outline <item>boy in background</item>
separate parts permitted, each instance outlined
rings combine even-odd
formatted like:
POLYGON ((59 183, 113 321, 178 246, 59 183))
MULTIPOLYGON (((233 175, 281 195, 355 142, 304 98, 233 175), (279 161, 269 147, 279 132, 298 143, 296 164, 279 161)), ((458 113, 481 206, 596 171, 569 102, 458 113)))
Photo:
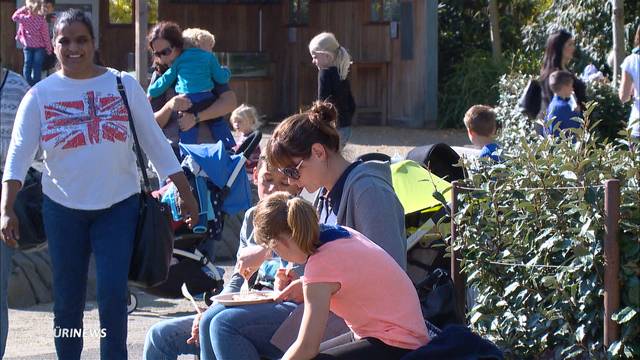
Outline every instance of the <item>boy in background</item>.
POLYGON ((571 103, 571 97, 573 93, 573 87, 574 79, 571 73, 563 70, 559 70, 552 73, 549 78, 549 85, 554 94, 551 102, 547 110, 547 115, 545 118, 545 125, 543 131, 544 135, 551 135, 554 137, 559 137, 562 130, 574 128, 579 128, 583 125, 575 118, 581 118, 581 114, 573 110, 571 103))
POLYGON ((499 162, 503 160, 495 153, 499 148, 495 141, 497 126, 496 115, 491 107, 484 105, 474 105, 466 111, 464 118, 464 123, 467 129, 468 136, 473 145, 481 149, 480 158, 488 158, 499 162))

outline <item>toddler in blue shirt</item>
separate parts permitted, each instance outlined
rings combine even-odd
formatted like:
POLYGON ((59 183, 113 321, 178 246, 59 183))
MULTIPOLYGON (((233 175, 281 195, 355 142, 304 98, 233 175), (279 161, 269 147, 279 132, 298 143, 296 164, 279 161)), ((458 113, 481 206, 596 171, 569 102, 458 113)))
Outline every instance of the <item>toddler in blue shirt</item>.
POLYGON ((554 96, 548 107, 543 130, 544 135, 551 135, 555 137, 559 137, 562 130, 573 128, 579 128, 582 126, 580 121, 581 115, 573 109, 571 98, 573 90, 574 77, 569 71, 560 70, 552 73, 549 78, 549 84, 554 96))
MULTIPOLYGON (((148 87, 147 93, 152 98, 160 96, 175 82, 175 91, 179 94, 185 94, 193 104, 187 112, 194 114, 197 124, 199 120, 198 113, 204 110, 217 100, 212 92, 216 84, 226 84, 229 80, 231 75, 228 69, 221 66, 212 50, 215 44, 215 37, 209 32, 202 29, 192 28, 184 31, 183 36, 185 47, 180 54, 173 62, 168 70, 148 87)), ((180 142, 185 143, 197 143, 197 126, 185 131, 180 131, 180 142)), ((222 138, 215 133, 215 129, 211 128, 213 139, 222 138)))
POLYGON ((474 105, 466 111, 464 118, 464 122, 467 129, 469 140, 476 146, 481 149, 480 158, 489 158, 498 162, 503 161, 496 152, 500 148, 495 142, 496 133, 498 127, 495 113, 491 107, 484 105, 474 105))

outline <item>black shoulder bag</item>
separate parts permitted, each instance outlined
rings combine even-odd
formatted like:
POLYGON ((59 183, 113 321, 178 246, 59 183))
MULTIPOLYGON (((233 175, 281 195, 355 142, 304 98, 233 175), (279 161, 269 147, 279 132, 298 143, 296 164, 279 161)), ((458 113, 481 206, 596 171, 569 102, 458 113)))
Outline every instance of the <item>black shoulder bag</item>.
POLYGON ((118 89, 127 110, 130 127, 134 139, 137 161, 142 173, 144 181, 144 188, 141 195, 137 226, 129 272, 129 281, 134 285, 147 288, 159 285, 167 279, 173 250, 173 234, 169 220, 170 211, 151 195, 151 190, 135 128, 125 91, 120 74, 117 78, 118 89))
POLYGON ((531 118, 536 118, 539 112, 540 112, 542 99, 542 90, 539 81, 535 79, 531 79, 527 85, 518 101, 518 105, 521 112, 525 114, 531 118))

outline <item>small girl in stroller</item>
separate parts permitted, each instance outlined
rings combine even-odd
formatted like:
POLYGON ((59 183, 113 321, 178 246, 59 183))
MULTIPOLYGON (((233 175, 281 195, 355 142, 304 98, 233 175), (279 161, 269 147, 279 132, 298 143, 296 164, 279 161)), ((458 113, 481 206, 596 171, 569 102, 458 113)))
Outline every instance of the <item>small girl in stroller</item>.
MULTIPOLYGON (((259 124, 260 118, 255 107, 246 104, 242 104, 233 111, 230 118, 231 123, 234 129, 240 136, 234 149, 236 151, 243 142, 255 131, 259 124)), ((259 146, 256 146, 254 151, 247 157, 246 169, 248 176, 251 177, 251 175, 258 162, 261 151, 259 146)))

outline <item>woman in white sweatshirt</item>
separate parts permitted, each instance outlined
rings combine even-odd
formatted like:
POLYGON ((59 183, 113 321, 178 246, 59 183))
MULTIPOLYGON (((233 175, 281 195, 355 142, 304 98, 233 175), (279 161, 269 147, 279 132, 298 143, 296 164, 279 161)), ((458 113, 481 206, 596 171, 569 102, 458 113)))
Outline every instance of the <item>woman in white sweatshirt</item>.
MULTIPOLYGON (((44 167, 42 178, 43 198, 43 216, 52 265, 54 309, 54 336, 58 358, 68 360, 81 359, 83 335, 101 337, 101 359, 117 360, 127 358, 127 278, 138 216, 140 183, 126 107, 117 89, 118 71, 94 64, 95 40, 91 22, 81 10, 72 9, 59 16, 54 29, 54 51, 61 66, 60 70, 32 87, 19 106, 3 176, 0 227, 2 238, 8 246, 15 246, 19 227, 13 204, 38 147, 43 149, 44 167), (83 329, 83 316, 89 259, 92 252, 95 256, 100 329, 83 329)), ((171 178, 179 189, 183 213, 189 220, 192 213, 197 218, 198 206, 178 163, 155 120, 151 108, 141 87, 131 76, 123 74, 122 79, 141 146, 161 176, 171 178)))

